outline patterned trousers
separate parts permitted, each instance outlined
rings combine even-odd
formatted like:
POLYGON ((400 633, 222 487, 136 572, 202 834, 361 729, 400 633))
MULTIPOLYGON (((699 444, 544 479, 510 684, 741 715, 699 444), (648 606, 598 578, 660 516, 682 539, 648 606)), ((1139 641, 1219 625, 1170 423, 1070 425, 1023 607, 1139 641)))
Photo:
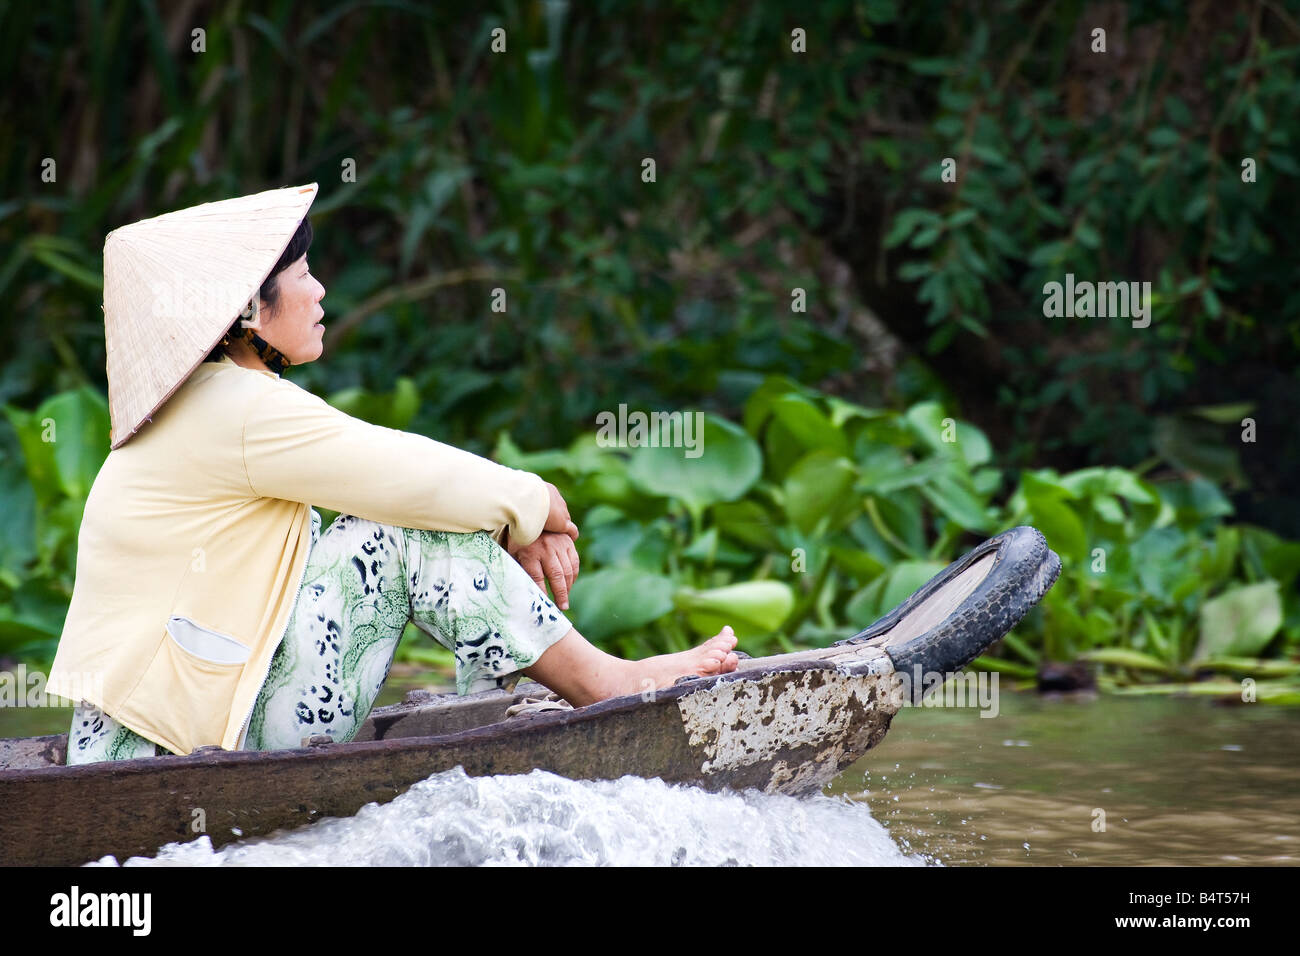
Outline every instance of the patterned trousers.
MULTIPOLYGON (((454 653, 458 694, 498 688, 512 689, 525 669, 571 629, 570 623, 532 579, 487 532, 464 534, 404 528, 341 513, 322 535, 319 515, 313 508, 311 547, 305 573, 284 637, 274 655, 239 749, 263 751, 299 747, 304 737, 323 733, 343 742, 352 739, 370 711, 386 679, 408 620, 454 653)), ((170 754, 169 750, 133 732, 85 701, 75 706, 69 736, 68 765, 170 754)))

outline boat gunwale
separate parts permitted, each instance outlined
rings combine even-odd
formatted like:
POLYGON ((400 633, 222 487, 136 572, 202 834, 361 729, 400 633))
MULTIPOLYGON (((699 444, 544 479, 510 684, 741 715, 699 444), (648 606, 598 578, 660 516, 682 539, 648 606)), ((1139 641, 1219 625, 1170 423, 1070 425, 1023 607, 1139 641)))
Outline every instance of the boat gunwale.
MULTIPOLYGON (((893 670, 887 654, 874 644, 857 644, 850 656, 841 645, 813 650, 825 656, 805 657, 810 651, 743 660, 744 668, 722 674, 694 677, 658 690, 647 701, 640 692, 606 699, 580 708, 541 712, 524 717, 507 718, 450 733, 330 743, 265 751, 233 751, 221 749, 183 755, 171 755, 73 765, 54 765, 0 769, 0 782, 36 781, 51 777, 74 779, 105 776, 151 774, 170 769, 233 767, 250 763, 260 766, 299 761, 333 761, 363 754, 450 747, 556 727, 584 723, 610 715, 676 701, 724 683, 757 681, 772 674, 832 669, 845 677, 887 677, 893 670), (880 671, 882 659, 889 666, 880 671)), ((409 714, 417 713, 422 706, 418 703, 388 706, 410 707, 409 714)), ((427 709, 437 709, 448 702, 425 705, 427 709)))

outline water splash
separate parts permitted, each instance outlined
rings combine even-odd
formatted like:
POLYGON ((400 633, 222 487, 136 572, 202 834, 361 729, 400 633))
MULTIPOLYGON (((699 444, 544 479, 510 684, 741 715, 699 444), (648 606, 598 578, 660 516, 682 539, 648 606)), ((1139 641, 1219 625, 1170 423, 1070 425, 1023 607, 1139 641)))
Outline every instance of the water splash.
MULTIPOLYGON (((421 781, 390 803, 366 805, 354 817, 322 820, 308 827, 226 845, 214 852, 208 837, 164 847, 155 858, 131 857, 124 865, 265 865, 290 866, 389 865, 423 866, 496 865, 924 865, 926 857, 905 854, 864 804, 822 795, 803 798, 747 792, 710 793, 700 789, 629 776, 615 781, 574 781, 540 770, 518 776, 469 777, 458 767, 421 781)), ((116 858, 107 856, 94 865, 117 866, 116 858)))

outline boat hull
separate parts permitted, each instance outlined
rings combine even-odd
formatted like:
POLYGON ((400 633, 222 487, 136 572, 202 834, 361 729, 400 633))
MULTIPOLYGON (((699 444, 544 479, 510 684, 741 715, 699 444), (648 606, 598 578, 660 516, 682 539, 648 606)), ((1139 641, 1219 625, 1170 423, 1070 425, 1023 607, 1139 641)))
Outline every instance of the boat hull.
MULTIPOLYGON (((331 817, 351 815, 368 803, 390 801, 430 774, 460 766, 471 776, 526 773, 538 768, 579 779, 615 779, 629 774, 716 789, 727 787, 796 794, 817 790, 883 739, 901 702, 888 657, 876 648, 861 648, 846 660, 810 660, 799 654, 745 662, 751 666, 733 674, 691 680, 651 694, 611 699, 576 710, 546 712, 437 736, 390 736, 435 707, 404 705, 378 709, 368 728, 377 739, 268 752, 214 751, 127 761, 3 770, 0 775, 0 863, 7 865, 78 865, 110 854, 119 859, 154 854, 161 845, 209 836, 214 847, 331 817)), ((518 695, 490 692, 502 711, 518 695)), ((58 738, 48 738, 48 758, 58 758, 58 738)))
POLYGON ((920 701, 922 670, 945 679, 1009 631, 1054 583, 1061 565, 1039 531, 1021 526, 985 541, 867 629, 828 648, 742 661, 738 670, 724 675, 684 678, 669 688, 580 707, 507 718, 506 709, 522 697, 545 691, 537 685, 464 697, 415 694, 406 704, 374 709, 354 741, 267 752, 233 752, 212 748, 181 756, 64 766, 67 735, 0 741, 0 865, 78 865, 110 854, 120 860, 207 835, 214 847, 327 817, 348 816, 371 802, 386 803, 429 775, 459 766, 470 776, 527 773, 538 768, 576 779, 615 779, 629 774, 700 786, 798 794, 817 790, 881 741, 900 706, 920 701))

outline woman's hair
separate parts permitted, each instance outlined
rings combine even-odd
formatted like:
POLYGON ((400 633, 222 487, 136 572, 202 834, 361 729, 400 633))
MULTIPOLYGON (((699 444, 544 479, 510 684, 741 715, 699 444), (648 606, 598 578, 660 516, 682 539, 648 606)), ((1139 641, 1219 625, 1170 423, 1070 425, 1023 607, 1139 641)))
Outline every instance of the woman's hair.
MULTIPOLYGON (((305 216, 283 253, 259 289, 258 294, 272 311, 277 307, 279 296, 277 275, 308 252, 313 240, 313 232, 309 219, 305 216)), ((204 361, 219 361, 225 350, 219 341, 204 361)), ((240 316, 231 326, 230 332, 233 336, 238 333, 243 320, 240 316)))

